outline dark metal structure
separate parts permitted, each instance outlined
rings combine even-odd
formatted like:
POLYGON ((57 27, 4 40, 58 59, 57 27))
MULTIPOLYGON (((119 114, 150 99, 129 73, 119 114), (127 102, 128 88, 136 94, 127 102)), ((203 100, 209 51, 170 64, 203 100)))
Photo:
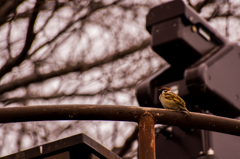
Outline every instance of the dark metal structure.
POLYGON ((8 156, 3 157, 0 159, 27 159, 25 158, 32 159, 80 159, 78 158, 87 159, 98 159, 96 158, 105 159, 122 159, 114 153, 84 134, 80 134, 73 136, 63 139, 49 143, 29 149, 29 150, 22 151, 8 156))
MULTIPOLYGON (((106 105, 47 105, 43 106, 32 106, 12 107, 0 108, 0 123, 21 122, 33 121, 54 120, 103 120, 124 121, 128 121, 137 122, 139 125, 139 159, 155 159, 156 154, 155 151, 155 131, 154 124, 162 124, 173 125, 182 127, 187 128, 192 128, 208 130, 220 132, 235 135, 240 136, 240 122, 239 120, 198 113, 191 112, 192 116, 189 116, 184 113, 176 111, 172 111, 164 109, 158 108, 152 108, 138 107, 128 106, 106 105)), ((156 149, 157 153, 161 151, 160 149, 156 149)))
MULTIPOLYGON (((158 71, 153 75, 149 77, 137 86, 136 95, 140 106, 151 107, 162 107, 159 98, 160 93, 158 90, 163 87, 169 87, 173 89, 186 101, 187 107, 190 111, 201 112, 209 112, 216 115, 235 118, 240 116, 240 48, 237 44, 230 43, 215 30, 189 6, 180 0, 176 0, 155 7, 150 10, 146 19, 146 28, 150 33, 152 38, 151 45, 153 50, 167 61, 169 65, 158 71)), ((209 158, 209 154, 214 159, 220 157, 229 156, 233 159, 238 159, 240 155, 235 145, 240 146, 239 141, 239 137, 232 137, 226 140, 227 136, 219 138, 217 133, 195 129, 189 129, 173 127, 170 126, 171 130, 167 135, 164 129, 156 137, 156 144, 157 158, 165 157, 170 159, 181 158, 197 158, 201 157, 201 159, 209 158)))
POLYGON ((208 110, 214 114, 233 118, 240 116, 240 72, 239 74, 240 64, 239 60, 240 58, 240 47, 236 44, 230 43, 216 31, 190 7, 180 0, 178 1, 172 1, 151 9, 147 17, 146 27, 152 37, 152 41, 151 45, 154 51, 166 60, 170 65, 163 68, 142 82, 137 88, 137 92, 136 93, 139 105, 151 107, 162 107, 158 98, 160 93, 158 90, 162 87, 176 87, 180 96, 185 100, 189 109, 193 111, 208 110))

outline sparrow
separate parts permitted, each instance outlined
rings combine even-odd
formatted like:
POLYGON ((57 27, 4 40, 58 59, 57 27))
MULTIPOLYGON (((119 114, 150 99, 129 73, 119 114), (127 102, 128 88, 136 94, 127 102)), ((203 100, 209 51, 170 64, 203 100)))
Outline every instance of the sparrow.
POLYGON ((187 108, 186 109, 186 104, 184 100, 179 96, 171 91, 169 88, 165 87, 164 87, 160 89, 161 93, 159 97, 159 99, 165 109, 180 110, 186 110, 189 114, 190 115, 191 115, 187 108))

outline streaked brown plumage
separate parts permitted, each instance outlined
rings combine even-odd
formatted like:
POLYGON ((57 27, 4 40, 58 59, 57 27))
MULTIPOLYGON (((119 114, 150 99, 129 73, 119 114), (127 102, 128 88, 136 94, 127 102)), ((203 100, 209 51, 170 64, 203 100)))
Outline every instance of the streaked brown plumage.
POLYGON ((186 104, 184 100, 179 96, 178 95, 173 93, 169 88, 165 87, 164 87, 160 89, 162 93, 161 94, 159 97, 159 99, 165 109, 181 110, 185 110, 191 115, 187 108, 186 109, 186 104))

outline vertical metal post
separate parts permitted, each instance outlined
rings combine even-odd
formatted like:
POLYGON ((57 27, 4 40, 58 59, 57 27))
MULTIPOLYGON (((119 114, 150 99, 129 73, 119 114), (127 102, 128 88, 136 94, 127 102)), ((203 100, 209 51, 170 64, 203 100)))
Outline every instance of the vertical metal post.
POLYGON ((153 116, 150 114, 144 114, 139 120, 139 159, 154 159, 156 158, 155 151, 155 133, 154 124, 155 124, 153 116))

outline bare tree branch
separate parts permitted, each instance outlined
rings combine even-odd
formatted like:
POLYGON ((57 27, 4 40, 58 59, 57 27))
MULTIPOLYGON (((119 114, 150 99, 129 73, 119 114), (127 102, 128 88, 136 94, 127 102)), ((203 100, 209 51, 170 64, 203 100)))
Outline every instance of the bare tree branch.
MULTIPOLYGON (((75 20, 74 18, 77 13, 82 9, 84 8, 77 9, 79 10, 73 15, 73 16, 66 26, 60 31, 59 31, 57 35, 55 36, 50 40, 44 43, 34 50, 28 57, 29 58, 39 50, 45 46, 53 42, 60 36, 64 33, 72 26, 77 22, 79 21, 83 21, 83 22, 93 13, 99 9, 107 7, 113 5, 118 2, 116 2, 111 4, 105 5, 102 4, 102 2, 97 2, 91 1, 89 5, 89 10, 85 15, 80 17, 75 20)), ((44 28, 40 29, 40 32, 42 29, 44 28)))
POLYGON ((35 21, 37 17, 39 10, 40 6, 45 2, 41 0, 37 0, 34 7, 34 11, 29 19, 29 22, 28 29, 26 37, 25 44, 22 50, 19 54, 19 55, 14 58, 12 58, 8 59, 6 63, 5 63, 1 69, 0 74, 0 79, 7 73, 11 71, 13 67, 17 66, 23 62, 21 61, 24 61, 27 55, 28 51, 29 50, 36 35, 34 32, 34 27, 35 21))
POLYGON ((208 4, 210 4, 214 2, 216 0, 207 0, 199 1, 194 7, 191 3, 190 0, 188 0, 188 4, 193 8, 199 13, 200 13, 201 9, 204 7, 208 4))
POLYGON ((111 150, 116 153, 121 157, 122 157, 131 149, 133 142, 137 140, 138 136, 139 129, 137 125, 134 130, 130 136, 126 139, 124 144, 123 145, 123 146, 119 147, 115 147, 111 150))
POLYGON ((63 6, 64 5, 60 5, 58 1, 59 0, 55 0, 55 5, 54 9, 53 9, 51 14, 40 29, 37 31, 36 30, 36 34, 37 34, 43 30, 52 18, 55 12, 63 6))
POLYGON ((229 16, 231 12, 231 2, 228 1, 230 0, 226 0, 228 5, 228 9, 226 15, 226 24, 225 31, 225 35, 228 39, 229 35, 229 16))
POLYGON ((1 3, 0 10, 0 26, 7 22, 7 21, 9 18, 9 14, 14 12, 16 9, 24 0, 6 0, 2 2, 4 3, 2 5, 1 3))
POLYGON ((13 90, 17 88, 29 85, 29 84, 38 82, 55 77, 67 74, 71 72, 81 72, 81 73, 91 69, 95 67, 97 67, 101 66, 110 62, 112 62, 125 57, 126 56, 133 53, 138 50, 143 49, 149 46, 150 42, 150 39, 148 38, 144 40, 139 44, 134 46, 131 46, 125 50, 114 54, 110 55, 103 59, 100 59, 92 63, 78 63, 74 65, 68 65, 65 67, 59 70, 50 72, 51 73, 39 74, 33 74, 28 76, 21 79, 18 79, 9 83, 4 84, 0 86, 0 94, 13 90))
MULTIPOLYGON (((6 105, 13 103, 16 103, 21 102, 19 103, 25 102, 29 100, 46 100, 55 99, 66 98, 83 97, 92 97, 98 95, 105 95, 116 92, 126 89, 132 89, 136 87, 138 80, 137 82, 126 84, 123 87, 122 85, 118 87, 113 88, 109 88, 107 87, 98 91, 89 93, 80 93, 74 92, 70 94, 58 93, 47 96, 35 95, 37 96, 32 96, 28 94, 25 95, 21 97, 15 97, 3 99, 0 99, 0 102, 4 103, 6 105)), ((148 76, 147 74, 146 77, 148 76)))

